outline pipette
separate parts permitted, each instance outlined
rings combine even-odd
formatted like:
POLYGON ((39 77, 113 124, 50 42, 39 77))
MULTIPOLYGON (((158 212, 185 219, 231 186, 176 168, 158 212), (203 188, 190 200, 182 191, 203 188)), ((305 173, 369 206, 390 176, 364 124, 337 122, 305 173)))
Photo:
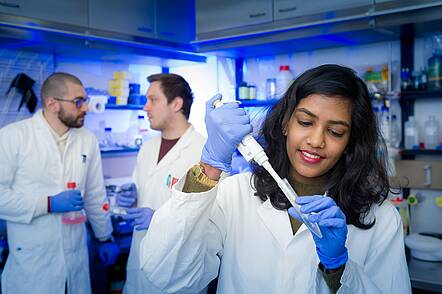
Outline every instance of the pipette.
MULTIPOLYGON (((322 238, 322 234, 320 229, 317 223, 311 222, 308 219, 308 215, 301 213, 300 206, 295 201, 298 196, 287 180, 280 177, 273 168, 269 162, 269 159, 262 147, 252 136, 251 134, 247 134, 243 139, 237 147, 239 151, 243 156, 249 163, 252 159, 259 165, 265 168, 276 182, 279 187, 282 191, 295 210, 300 216, 303 222, 311 232, 317 236, 317 237, 322 238)), ((228 103, 239 103, 239 101, 234 100, 226 101, 222 101, 220 94, 220 99, 216 100, 213 104, 215 108, 219 107, 223 104, 228 103)))

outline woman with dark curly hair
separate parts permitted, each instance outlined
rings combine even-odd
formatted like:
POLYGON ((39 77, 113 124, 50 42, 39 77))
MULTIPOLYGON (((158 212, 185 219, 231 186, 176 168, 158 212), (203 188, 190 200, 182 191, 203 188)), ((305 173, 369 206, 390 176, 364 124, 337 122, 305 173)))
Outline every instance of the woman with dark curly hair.
POLYGON ((217 108, 212 107, 218 95, 207 102, 206 119, 208 137, 201 159, 175 187, 172 198, 156 212, 141 247, 141 268, 151 281, 166 292, 192 293, 201 290, 218 275, 218 293, 355 293, 411 293, 404 249, 401 219, 393 206, 385 200, 390 189, 381 150, 385 148, 379 133, 366 85, 351 69, 337 65, 324 65, 309 70, 296 79, 282 98, 267 115, 262 131, 266 153, 271 164, 281 178, 287 178, 299 196, 297 202, 310 221, 319 224, 323 238, 311 234, 268 172, 255 164, 252 173, 239 174, 228 178, 220 177, 222 171, 229 172, 232 154, 244 136, 251 132, 250 121, 244 110, 233 102, 217 108))

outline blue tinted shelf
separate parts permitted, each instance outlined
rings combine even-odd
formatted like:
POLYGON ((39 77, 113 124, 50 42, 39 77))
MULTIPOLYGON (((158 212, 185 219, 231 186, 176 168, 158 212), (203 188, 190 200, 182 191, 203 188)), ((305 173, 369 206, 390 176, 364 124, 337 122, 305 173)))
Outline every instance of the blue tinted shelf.
POLYGON ((409 100, 418 99, 438 98, 442 98, 442 91, 406 91, 401 93, 401 99, 409 100))
POLYGON ((123 110, 143 110, 144 106, 145 105, 128 104, 124 105, 110 104, 105 104, 105 109, 123 110))

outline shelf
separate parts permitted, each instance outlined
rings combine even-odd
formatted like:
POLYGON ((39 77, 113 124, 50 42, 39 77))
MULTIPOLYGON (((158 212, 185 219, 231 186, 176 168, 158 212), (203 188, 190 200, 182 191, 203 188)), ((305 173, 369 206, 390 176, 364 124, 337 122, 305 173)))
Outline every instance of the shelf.
POLYGON ((123 147, 114 147, 112 148, 102 148, 100 149, 100 153, 103 155, 114 155, 128 153, 137 153, 139 150, 139 148, 123 147))
POLYGON ((122 110, 143 110, 144 106, 145 105, 128 104, 124 105, 110 104, 106 104, 105 107, 105 109, 122 110))
POLYGON ((401 99, 410 100, 420 99, 437 98, 442 99, 442 91, 403 91, 405 92, 401 92, 401 99))
POLYGON ((421 261, 411 258, 408 263, 409 272, 412 286, 414 288, 425 290, 429 291, 442 292, 442 263, 421 261))
POLYGON ((247 100, 237 100, 241 102, 241 106, 244 107, 266 107, 274 105, 278 100, 277 99, 265 100, 259 100, 255 99, 247 100))

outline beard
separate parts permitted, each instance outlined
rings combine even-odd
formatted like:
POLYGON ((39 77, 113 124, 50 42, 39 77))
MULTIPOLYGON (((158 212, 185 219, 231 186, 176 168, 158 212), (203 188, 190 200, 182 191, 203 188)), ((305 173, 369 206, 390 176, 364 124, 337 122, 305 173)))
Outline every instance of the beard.
POLYGON ((58 114, 58 118, 63 124, 69 128, 81 128, 84 124, 84 118, 86 114, 84 112, 79 115, 75 116, 67 114, 64 110, 65 109, 61 108, 59 113, 58 114))

